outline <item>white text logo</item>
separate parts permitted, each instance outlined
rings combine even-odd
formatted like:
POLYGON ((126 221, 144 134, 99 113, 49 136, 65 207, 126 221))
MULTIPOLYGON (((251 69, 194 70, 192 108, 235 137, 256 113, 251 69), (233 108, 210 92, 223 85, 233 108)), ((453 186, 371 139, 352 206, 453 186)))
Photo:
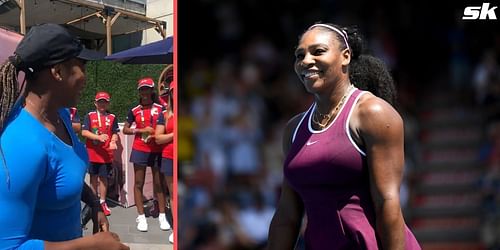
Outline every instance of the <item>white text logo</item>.
POLYGON ((495 9, 497 9, 497 6, 492 6, 490 9, 490 3, 483 3, 482 6, 470 6, 465 8, 464 10, 464 14, 462 18, 464 20, 477 20, 477 19, 481 20, 492 19, 496 20, 497 18, 495 13, 495 9))

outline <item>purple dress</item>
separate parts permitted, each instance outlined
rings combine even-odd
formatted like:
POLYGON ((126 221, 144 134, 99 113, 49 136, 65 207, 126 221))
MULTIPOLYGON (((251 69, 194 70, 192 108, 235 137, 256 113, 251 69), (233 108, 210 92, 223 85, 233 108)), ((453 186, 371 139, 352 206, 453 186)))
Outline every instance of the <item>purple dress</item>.
MULTIPOLYGON (((303 117, 295 131, 292 138, 292 145, 285 161, 284 170, 285 178, 303 201, 307 218, 307 227, 305 233, 306 250, 331 249, 379 249, 375 228, 375 212, 370 193, 368 172, 365 153, 354 143, 348 129, 348 123, 353 107, 363 92, 355 88, 333 122, 327 127, 321 131, 315 130, 311 127, 311 118, 315 105, 313 105, 303 117)), ((406 235, 406 249, 422 249, 411 232, 405 225, 406 235)))

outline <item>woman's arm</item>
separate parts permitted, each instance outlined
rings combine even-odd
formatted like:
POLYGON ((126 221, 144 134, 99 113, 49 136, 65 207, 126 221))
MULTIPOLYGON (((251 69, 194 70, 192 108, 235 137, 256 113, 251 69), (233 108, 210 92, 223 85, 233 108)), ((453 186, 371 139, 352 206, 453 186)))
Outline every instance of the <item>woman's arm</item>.
POLYGON ((81 131, 82 125, 78 122, 79 123, 72 122, 72 127, 75 133, 79 133, 81 131))
MULTIPOLYGON (((43 147, 33 148, 33 142, 28 139, 17 143, 8 143, 19 137, 16 134, 14 137, 8 138, 4 141, 4 138, 0 138, 2 142, 2 150, 7 166, 0 166, 0 168, 9 168, 10 184, 7 184, 3 175, 0 179, 0 203, 2 208, 0 212, 0 249, 45 249, 49 250, 56 249, 127 249, 129 248, 119 242, 116 234, 106 233, 99 233, 95 235, 68 241, 60 242, 45 242, 42 240, 29 238, 31 227, 35 214, 35 210, 39 187, 46 175, 46 168, 47 156, 43 147), (32 148, 28 157, 20 157, 21 153, 27 148, 32 148)), ((0 165, 4 165, 4 161, 0 160, 0 165)))
POLYGON ((155 133, 154 132, 154 130, 150 127, 149 126, 145 128, 140 129, 134 128, 135 129, 130 128, 132 123, 136 120, 135 119, 133 112, 130 109, 127 116, 127 120, 124 125, 123 132, 124 134, 129 135, 141 134, 142 133, 147 132, 151 134, 155 133))
POLYGON ((44 249, 47 250, 129 250, 129 247, 121 243, 119 238, 117 234, 110 232, 102 232, 93 235, 80 238, 68 241, 60 242, 44 242, 44 249))
POLYGON ((161 125, 159 123, 156 127, 155 132, 155 140, 157 144, 165 144, 169 143, 173 141, 174 134, 172 133, 165 134, 165 125, 161 125))
POLYGON ((93 140, 104 142, 106 139, 107 141, 107 135, 97 135, 90 131, 90 119, 88 113, 84 118, 83 126, 81 128, 81 134, 84 138, 88 139, 93 140))
POLYGON ((370 179, 370 189, 375 209, 376 217, 376 231, 382 245, 382 249, 405 249, 405 226, 400 205, 400 185, 402 180, 402 176, 404 163, 404 143, 403 122, 401 117, 393 107, 383 100, 372 95, 362 96, 357 111, 358 131, 365 145, 370 179))
POLYGON ((128 135, 132 135, 144 133, 146 132, 151 134, 155 132, 154 131, 151 126, 150 128, 149 126, 144 128, 139 129, 135 128, 133 129, 129 127, 132 125, 127 122, 125 122, 123 129, 123 133, 128 135))
POLYGON ((276 211, 272 219, 269 231, 267 250, 271 250, 294 249, 296 244, 299 233, 304 212, 303 203, 298 195, 289 185, 285 179, 282 185, 280 197, 276 211))
POLYGON ((88 130, 83 129, 81 135, 82 133, 82 136, 88 139, 93 140, 104 142, 105 140, 106 142, 107 136, 106 134, 97 135, 93 133, 88 130))
POLYGON ((113 133, 111 138, 109 146, 110 149, 113 150, 117 149, 117 143, 119 139, 119 137, 117 133, 113 133))
MULTIPOLYGON (((267 250, 271 250, 294 249, 297 241, 303 217, 304 209, 302 201, 296 192, 291 188, 285 179, 282 184, 281 193, 277 207, 277 208, 270 225, 269 232, 267 250)), ((293 132, 303 114, 299 114, 290 120, 286 127, 283 139, 283 150, 285 155, 287 154, 291 145, 291 140, 293 132)))
POLYGON ((94 190, 85 182, 82 191, 81 200, 88 205, 91 209, 92 213, 93 229, 93 233, 101 232, 105 232, 109 231, 109 222, 103 212, 100 203, 99 199, 94 190))
POLYGON ((123 129, 123 133, 127 135, 134 135, 138 133, 140 133, 139 129, 131 129, 131 124, 127 122, 125 122, 123 129))

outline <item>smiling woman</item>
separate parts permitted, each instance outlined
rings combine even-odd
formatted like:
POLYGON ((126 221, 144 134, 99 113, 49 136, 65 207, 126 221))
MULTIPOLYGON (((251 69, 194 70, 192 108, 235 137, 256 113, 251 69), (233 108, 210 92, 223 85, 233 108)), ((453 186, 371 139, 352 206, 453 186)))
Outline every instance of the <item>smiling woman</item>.
MULTIPOLYGON (((63 27, 55 24, 42 24, 31 28, 18 45, 13 55, 0 68, 0 102, 0 164, 3 171, 0 171, 0 224, 0 249, 129 249, 125 245, 121 244, 117 235, 111 232, 101 232, 91 236, 83 237, 80 221, 80 200, 87 196, 89 188, 84 183, 84 175, 87 167, 88 157, 84 147, 73 132, 67 107, 75 106, 85 83, 85 64, 87 60, 97 59, 88 51, 63 27), (26 89, 22 92, 17 90, 17 74, 22 70, 26 75, 26 89)), ((107 223, 102 223, 102 230, 107 231, 107 223)))
POLYGON ((268 249, 293 249, 298 235, 303 215, 307 216, 305 239, 306 249, 420 249, 418 242, 405 224, 399 202, 399 192, 403 168, 403 124, 400 116, 391 105, 395 98, 394 84, 392 78, 382 62, 374 57, 362 54, 362 40, 356 30, 329 24, 314 24, 302 34, 295 52, 295 71, 308 92, 314 95, 314 102, 307 112, 297 115, 289 121, 285 130, 283 146, 286 157, 284 165, 284 176, 279 203, 270 227, 268 249))

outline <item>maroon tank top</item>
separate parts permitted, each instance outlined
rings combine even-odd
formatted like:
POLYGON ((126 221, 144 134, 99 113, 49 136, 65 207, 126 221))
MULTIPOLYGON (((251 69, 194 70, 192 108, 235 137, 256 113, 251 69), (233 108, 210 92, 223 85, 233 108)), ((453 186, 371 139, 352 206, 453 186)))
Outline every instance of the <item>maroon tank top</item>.
MULTIPOLYGON (((349 131, 348 122, 354 106, 363 92, 355 88, 349 95, 347 100, 332 123, 322 130, 314 130, 311 126, 311 115, 315 108, 315 104, 304 114, 292 137, 292 144, 284 164, 284 175, 293 190, 297 192, 303 201, 307 218, 307 225, 305 235, 306 250, 329 249, 380 249, 375 232, 375 213, 369 189, 369 179, 365 153, 353 141, 349 131)), ((406 249, 420 249, 419 244, 406 226, 406 249)))

